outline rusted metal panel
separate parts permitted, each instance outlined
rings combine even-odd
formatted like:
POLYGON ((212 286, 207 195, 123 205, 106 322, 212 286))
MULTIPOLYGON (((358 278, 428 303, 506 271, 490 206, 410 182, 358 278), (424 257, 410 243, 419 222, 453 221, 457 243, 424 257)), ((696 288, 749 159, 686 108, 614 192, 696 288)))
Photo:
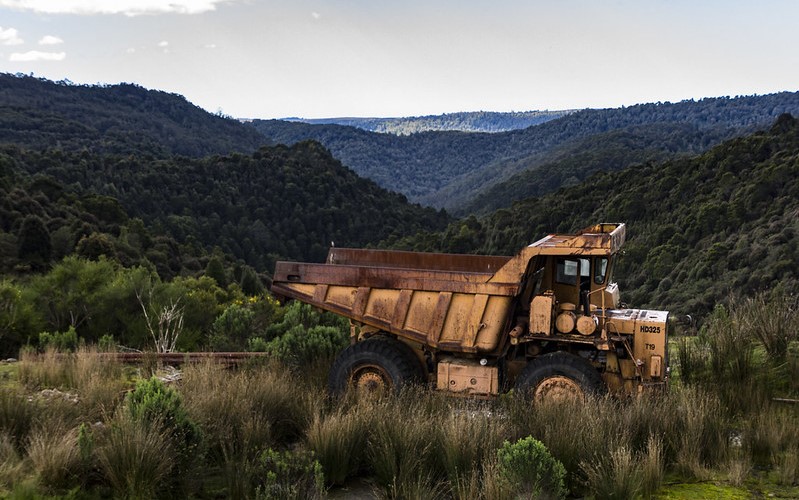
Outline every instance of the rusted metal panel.
POLYGON ((428 343, 433 346, 437 346, 439 342, 447 314, 449 309, 453 294, 450 292, 441 292, 435 309, 431 318, 430 329, 428 335, 428 343))
POLYGON ((352 308, 352 314, 359 316, 363 316, 371 289, 370 287, 358 287, 355 296, 352 308))
POLYGON ((474 347, 476 343, 477 337, 479 330, 486 327, 482 320, 485 312, 488 301, 488 295, 482 294, 476 294, 473 298, 473 303, 468 318, 468 322, 465 329, 464 345, 470 347, 474 347))
POLYGON ((512 296, 518 293, 519 282, 501 283, 492 283, 487 281, 492 275, 484 273, 450 272, 383 268, 367 268, 354 266, 277 262, 273 282, 273 292, 280 294, 284 284, 295 283, 323 284, 356 287, 367 287, 375 289, 405 289, 435 291, 446 291, 466 293, 484 293, 492 295, 501 295, 512 296))
POLYGON ((333 247, 329 251, 326 263, 337 265, 349 265, 388 268, 434 270, 440 271, 493 273, 506 264, 511 257, 505 256, 494 256, 397 251, 365 249, 354 249, 333 247))
POLYGON ((438 365, 437 389, 465 395, 495 395, 499 393, 499 375, 497 366, 482 366, 475 362, 461 359, 448 359, 441 361, 438 365))
POLYGON ((329 286, 325 284, 319 284, 315 286, 314 295, 314 301, 319 302, 324 302, 327 295, 327 291, 329 286))
POLYGON ((392 319, 392 327, 397 330, 403 329, 408 313, 409 308, 413 294, 413 290, 404 289, 400 293, 397 299, 392 319))

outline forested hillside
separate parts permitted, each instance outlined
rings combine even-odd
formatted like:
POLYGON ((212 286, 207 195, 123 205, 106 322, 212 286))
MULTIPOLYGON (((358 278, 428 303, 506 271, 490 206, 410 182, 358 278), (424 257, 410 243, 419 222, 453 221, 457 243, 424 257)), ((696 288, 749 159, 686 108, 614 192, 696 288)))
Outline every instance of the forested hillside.
MULTIPOLYGON (((346 165, 383 186, 404 193, 413 201, 466 213, 463 208, 480 193, 520 172, 536 169, 533 180, 510 180, 509 185, 530 186, 530 191, 520 189, 508 196, 492 195, 492 203, 509 205, 513 200, 535 195, 585 178, 588 173, 622 168, 641 161, 701 152, 727 139, 767 127, 781 112, 799 114, 799 93, 787 93, 732 98, 713 98, 675 103, 644 104, 620 109, 584 110, 522 130, 493 134, 454 132, 425 132, 402 137, 368 132, 351 127, 256 120, 251 123, 271 141, 289 144, 308 139, 318 140, 346 165), (557 172, 555 179, 549 180, 549 171, 557 172)), ((468 210, 480 209, 475 205, 469 205, 468 210)))
MULTIPOLYGON (((5 243, 21 245, 20 233, 28 216, 48 217, 44 205, 65 200, 68 207, 82 207, 98 221, 85 228, 82 216, 52 215, 43 232, 58 240, 55 259, 71 252, 87 235, 109 233, 108 255, 128 254, 129 233, 116 245, 129 216, 135 217, 182 246, 164 244, 154 263, 162 276, 174 276, 188 265, 183 260, 215 247, 261 271, 271 271, 276 258, 322 261, 332 241, 341 246, 363 246, 388 238, 412 234, 421 230, 442 229, 450 220, 445 213, 408 204, 404 196, 389 192, 347 170, 317 143, 307 142, 291 146, 264 147, 252 154, 216 155, 200 159, 177 157, 158 159, 128 155, 101 155, 85 152, 33 151, 7 146, 0 154, 0 164, 7 173, 21 172, 35 176, 28 189, 15 187, 19 183, 7 181, 2 200, 2 230, 5 243)), ((145 255, 152 258, 154 249, 143 248, 145 255)), ((201 270, 196 263, 187 269, 201 270)), ((16 255, 14 248, 3 253, 16 255)))
POLYGON ((269 142, 250 128, 235 120, 210 114, 175 94, 145 89, 134 84, 125 84, 102 86, 88 86, 0 73, 0 144, 14 144, 33 149, 54 148, 65 150, 88 150, 99 153, 134 153, 160 156, 174 154, 198 157, 216 153, 224 154, 235 151, 248 153, 269 142))
POLYGON ((542 197, 529 199, 480 219, 472 217, 453 223, 444 233, 430 233, 402 241, 389 242, 389 246, 406 249, 499 254, 514 254, 525 245, 551 232, 568 232, 601 221, 622 221, 628 223, 626 252, 614 274, 620 283, 624 300, 634 306, 660 308, 686 314, 703 314, 730 294, 746 294, 777 287, 788 293, 799 293, 799 150, 799 121, 787 114, 781 116, 768 131, 726 142, 699 156, 670 161, 662 164, 651 162, 615 172, 600 172, 581 183, 542 197))
POLYGON ((393 118, 338 118, 316 119, 288 118, 284 120, 313 124, 330 124, 350 126, 373 132, 403 135, 429 131, 453 131, 494 133, 521 129, 540 124, 564 116, 573 110, 563 111, 490 112, 483 111, 450 113, 439 115, 393 118))

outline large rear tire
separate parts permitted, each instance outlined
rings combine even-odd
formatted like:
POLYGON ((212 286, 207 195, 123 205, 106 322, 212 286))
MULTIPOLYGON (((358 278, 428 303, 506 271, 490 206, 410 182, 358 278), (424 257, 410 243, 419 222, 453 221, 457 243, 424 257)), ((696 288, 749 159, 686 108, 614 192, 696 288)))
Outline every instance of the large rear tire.
POLYGON ((585 400, 588 396, 601 395, 606 392, 606 387, 598 371, 586 360, 576 355, 564 352, 555 352, 540 356, 530 361, 522 371, 517 379, 515 386, 516 391, 536 401, 567 400, 585 400))
POLYGON ((398 391, 409 384, 421 382, 422 378, 422 366, 410 347, 396 339, 386 338, 372 338, 349 346, 338 355, 329 373, 328 388, 331 394, 340 395, 349 390, 355 390, 360 395, 380 395, 398 391))

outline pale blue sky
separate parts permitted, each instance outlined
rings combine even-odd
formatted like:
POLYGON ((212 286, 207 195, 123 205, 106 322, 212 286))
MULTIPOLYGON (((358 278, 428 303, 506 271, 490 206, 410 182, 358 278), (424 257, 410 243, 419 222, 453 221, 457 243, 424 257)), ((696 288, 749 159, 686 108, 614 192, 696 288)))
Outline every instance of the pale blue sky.
POLYGON ((182 95, 203 108, 239 117, 405 116, 479 110, 500 111, 615 107, 639 103, 799 90, 799 2, 792 0, 623 0, 479 1, 471 0, 423 1, 351 0, 0 0, 0 72, 22 73, 79 83, 129 82, 182 95))

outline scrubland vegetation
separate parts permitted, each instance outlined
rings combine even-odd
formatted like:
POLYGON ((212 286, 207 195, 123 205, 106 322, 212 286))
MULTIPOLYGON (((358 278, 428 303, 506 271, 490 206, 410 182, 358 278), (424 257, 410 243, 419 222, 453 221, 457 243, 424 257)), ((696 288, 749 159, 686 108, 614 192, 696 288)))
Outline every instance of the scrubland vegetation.
POLYGON ((424 388, 413 388, 397 395, 363 401, 351 395, 333 401, 323 390, 331 352, 310 347, 301 356, 315 362, 289 363, 275 359, 230 370, 210 363, 183 367, 179 381, 161 382, 156 365, 134 368, 103 360, 85 346, 70 354, 24 352, 19 363, 4 365, 0 396, 0 487, 9 497, 26 498, 43 495, 76 497, 321 498, 329 494, 344 496, 353 486, 379 498, 562 498, 570 496, 597 498, 687 498, 704 489, 728 496, 772 495, 787 498, 799 493, 799 407, 774 400, 799 395, 799 314, 795 298, 756 296, 719 305, 697 335, 676 338, 672 344, 673 379, 669 392, 624 399, 608 398, 535 404, 510 394, 493 401, 451 398, 424 388))
MULTIPOLYGON (((0 108, 0 355, 20 357, 20 362, 0 365, 0 495, 12 498, 315 498, 363 493, 380 498, 704 498, 799 497, 799 405, 787 402, 799 398, 798 223, 799 121, 792 117, 799 93, 579 112, 537 128, 503 134, 424 133, 403 138, 359 131, 318 137, 333 153, 314 142, 263 147, 258 135, 242 124, 204 114, 180 98, 127 85, 98 89, 2 75, 11 105, 0 108), (451 398, 419 387, 373 400, 331 399, 323 388, 332 356, 348 342, 346 322, 297 303, 281 306, 265 292, 276 259, 323 260, 328 244, 509 255, 548 232, 568 232, 602 220, 628 223, 626 253, 615 272, 628 303, 693 315, 700 327, 670 341, 670 391, 632 398, 534 404, 510 393, 492 401, 451 398), (135 368, 104 360, 95 350, 154 349, 166 350, 249 350, 270 352, 266 360, 229 370, 210 364, 181 367, 180 377, 151 361, 135 368), (374 167, 370 176, 387 186, 411 186, 406 195, 455 207, 491 182, 502 182, 466 210, 488 215, 453 221, 446 213, 417 206, 357 176, 344 165, 374 167), (712 146, 727 138, 764 127, 780 114, 769 130, 712 146)), ((289 134, 300 124, 271 124, 289 134)))

